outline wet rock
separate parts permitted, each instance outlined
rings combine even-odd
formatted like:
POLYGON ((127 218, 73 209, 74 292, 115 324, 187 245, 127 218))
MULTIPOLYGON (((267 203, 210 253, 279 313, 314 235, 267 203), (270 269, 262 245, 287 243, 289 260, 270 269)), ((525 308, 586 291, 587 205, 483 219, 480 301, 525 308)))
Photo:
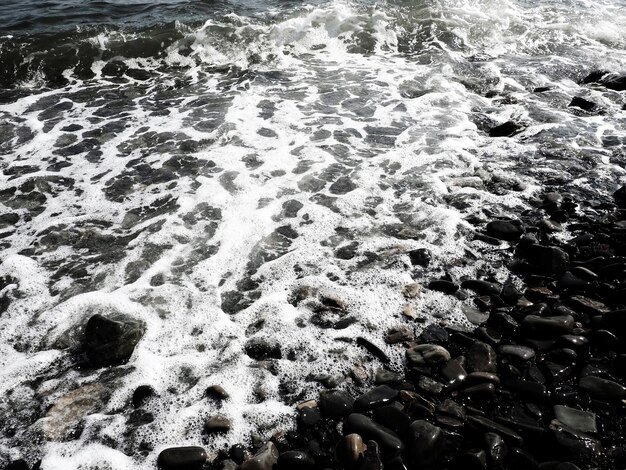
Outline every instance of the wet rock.
POLYGON ((317 408, 302 408, 299 412, 299 417, 300 423, 306 426, 315 426, 321 419, 321 411, 317 408))
POLYGON ((503 345, 498 348, 498 352, 502 355, 517 359, 523 361, 527 361, 535 357, 535 351, 528 347, 516 345, 503 345))
POLYGON ((333 194, 339 195, 343 195, 356 189, 357 185, 347 176, 342 176, 335 181, 329 188, 329 191, 333 194))
POLYGON ((402 326, 395 327, 388 330, 385 336, 385 342, 389 344, 394 344, 409 341, 413 341, 414 337, 413 329, 405 325, 400 325, 402 326))
POLYGON ((561 405, 554 405, 554 413, 557 420, 576 431, 583 433, 597 433, 596 418, 596 414, 561 405))
POLYGON ((335 458, 342 466, 349 470, 353 469, 359 466, 363 459, 364 453, 367 448, 361 436, 353 433, 347 435, 340 440, 335 449, 335 458))
POLYGON ((375 409, 373 413, 373 417, 376 422, 390 429, 397 434, 401 436, 405 435, 411 422, 411 418, 407 414, 402 411, 395 405, 387 405, 375 409))
POLYGON ((413 250, 408 253, 412 265, 417 266, 427 267, 430 263, 432 258, 432 254, 428 249, 424 248, 413 250))
POLYGON ((447 294, 454 294, 460 287, 451 281, 439 279, 440 280, 434 280, 429 282, 428 287, 429 289, 447 294))
POLYGON ((537 244, 532 244, 522 248, 521 255, 531 263, 533 270, 539 274, 558 275, 562 275, 567 269, 569 265, 569 256, 565 251, 560 248, 552 246, 545 246, 537 244))
POLYGON ((538 464, 532 455, 522 449, 518 447, 514 447, 509 450, 506 460, 508 465, 509 470, 538 470, 538 464))
POLYGON ((204 448, 196 446, 188 446, 184 447, 176 447, 168 448, 160 452, 157 462, 158 468, 162 470, 201 470, 205 464, 208 457, 204 448))
POLYGON ((417 283, 413 283, 406 285, 402 290, 402 292, 405 298, 409 299, 413 299, 419 297, 422 289, 421 284, 417 283))
POLYGON ((441 345, 445 345, 449 339, 449 335, 447 331, 439 325, 435 323, 431 323, 420 333, 419 339, 421 343, 432 343, 441 345))
POLYGON ((480 295, 499 295, 501 291, 501 287, 499 284, 486 281, 482 280, 470 279, 471 280, 466 280, 461 283, 461 287, 464 289, 468 289, 473 291, 480 295))
POLYGON ((386 456, 391 457, 397 455, 403 450, 404 446, 399 437, 391 430, 373 421, 364 415, 353 413, 348 416, 345 423, 345 429, 347 433, 354 433, 375 441, 380 445, 383 452, 386 456))
POLYGON ((616 191, 613 195, 613 197, 617 206, 621 208, 626 208, 626 185, 624 185, 616 191))
POLYGON ((85 348, 90 362, 97 367, 110 366, 124 364, 130 359, 137 344, 143 336, 145 329, 144 323, 125 315, 118 314, 107 317, 97 314, 88 319, 85 329, 85 348))
POLYGON ((491 236, 500 240, 511 241, 519 239, 525 232, 523 224, 518 220, 496 220, 488 223, 486 227, 487 233, 491 236))
POLYGON ((335 256, 340 259, 348 260, 355 257, 359 246, 358 242, 352 242, 348 244, 340 247, 335 251, 335 256))
POLYGON ((448 360, 445 365, 441 369, 441 373, 442 377, 446 379, 450 383, 459 383, 463 381, 467 377, 467 373, 462 364, 460 360, 457 358, 448 360))
POLYGON ((497 372, 497 366, 496 362, 497 358, 495 352, 491 346, 481 341, 475 341, 467 352, 467 361, 466 368, 471 372, 488 372, 493 373, 497 372))
POLYGON ((421 366, 440 364, 450 360, 450 354, 444 347, 433 344, 420 344, 406 350, 406 357, 410 364, 421 366))
POLYGON ((58 399, 46 414, 42 421, 42 429, 44 437, 50 441, 65 441, 73 438, 76 430, 79 429, 85 417, 89 414, 97 411, 103 407, 108 394, 106 389, 101 383, 92 383, 73 390, 58 399))
POLYGON ((521 436, 511 429, 482 416, 468 416, 468 422, 480 430, 487 432, 492 432, 501 436, 510 443, 514 445, 520 446, 523 444, 523 440, 521 436))
POLYGON ((396 384, 401 382, 404 378, 403 374, 379 368, 376 370, 374 378, 374 383, 378 385, 389 384, 396 384))
POLYGON ((354 400, 347 392, 339 390, 329 390, 320 392, 319 403, 322 413, 327 416, 334 418, 346 416, 353 412, 354 400))
POLYGON ((488 467, 487 462, 487 456, 484 450, 480 449, 471 449, 460 454, 455 463, 456 468, 466 470, 487 470, 488 467))
POLYGON ((500 435, 494 432, 488 432, 484 434, 484 441, 488 459, 491 465, 492 466, 497 468, 504 462, 508 450, 506 444, 500 435))
POLYGON ((462 389, 460 393, 466 396, 473 400, 480 401, 488 401, 492 400, 495 396, 495 387, 493 383, 484 383, 475 385, 462 389))
POLYGON ((230 397, 224 388, 220 385, 212 385, 207 388, 205 392, 205 396, 216 399, 220 400, 224 400, 230 397))
POLYGON ((523 126, 512 121, 508 121, 500 125, 494 127, 489 130, 489 137, 509 137, 514 135, 518 133, 523 130, 523 126))
POLYGON ((248 340, 244 347, 245 353, 251 358, 256 360, 281 359, 282 355, 281 349, 279 344, 275 342, 270 342, 269 340, 261 338, 253 338, 248 340))
POLYGON ((579 387, 593 397, 604 400, 617 400, 626 398, 626 387, 614 381, 595 376, 587 376, 580 379, 579 383, 579 387))
POLYGON ((365 412, 384 405, 389 402, 397 398, 398 394, 398 391, 386 385, 381 385, 374 388, 360 396, 354 401, 354 410, 360 412, 365 412))
POLYGON ((277 468, 283 470, 308 470, 315 467, 315 461, 307 452, 291 450, 281 453, 277 462, 277 468))
POLYGON ((278 460, 279 452, 275 445, 271 442, 269 442, 259 450, 254 456, 247 460, 240 466, 240 470, 272 470, 278 460))
POLYGON ((418 390, 431 395, 437 395, 441 394, 444 388, 443 384, 429 377, 423 375, 419 377, 419 378, 415 384, 418 390))
POLYGON ((231 421, 227 417, 220 415, 216 415, 208 418, 204 425, 204 433, 208 434, 224 433, 229 432, 232 426, 231 421))
POLYGON ((416 420, 409 426, 408 451, 411 459, 417 467, 433 465, 436 461, 444 447, 444 439, 443 434, 440 428, 424 420, 416 420))
POLYGON ((367 350, 371 354, 378 359, 384 364, 389 363, 389 359, 385 353, 377 346, 372 343, 366 339, 362 337, 357 337, 356 342, 357 344, 367 350))
POLYGON ((527 315, 522 322, 522 326, 525 332, 532 338, 554 338, 562 335, 571 333, 574 327, 574 318, 570 315, 543 317, 535 315, 527 315))
POLYGON ((568 107, 577 107, 584 110, 588 111, 593 110, 596 106, 596 104, 584 98, 580 97, 574 97, 571 101, 568 107))
POLYGON ((578 457, 590 457, 599 453, 601 449, 600 443, 595 439, 583 433, 581 433, 567 426, 556 420, 553 420, 550 425, 550 429, 554 436, 556 441, 565 451, 578 457))
POLYGON ((134 408, 138 408, 142 406, 148 398, 154 395, 155 391, 151 386, 146 385, 142 385, 137 387, 133 393, 132 398, 132 403, 134 408))

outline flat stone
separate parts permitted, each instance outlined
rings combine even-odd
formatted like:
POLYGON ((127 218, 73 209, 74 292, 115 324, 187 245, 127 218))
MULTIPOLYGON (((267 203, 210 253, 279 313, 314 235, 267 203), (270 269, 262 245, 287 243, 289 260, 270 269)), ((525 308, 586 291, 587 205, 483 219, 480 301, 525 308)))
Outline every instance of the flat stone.
POLYGON ((481 416, 469 416, 467 421, 479 429, 486 432, 495 432, 514 445, 521 446, 523 443, 523 439, 519 434, 507 427, 481 416))
POLYGON ((522 322, 522 326, 527 334, 534 338, 552 338, 571 333, 574 327, 575 322, 573 317, 569 315, 542 317, 535 315, 527 315, 522 322))
POLYGON ((315 461, 307 452, 295 450, 290 450, 280 454, 278 458, 277 465, 278 469, 301 470, 307 470, 315 468, 315 461))
POLYGON ((204 425, 204 432, 207 434, 225 433, 231 430, 232 425, 230 420, 226 417, 222 415, 217 415, 211 417, 207 419, 204 425))
POLYGON ((598 399, 617 400, 626 398, 626 387, 616 382, 595 376, 587 376, 580 379, 579 383, 579 387, 593 397, 598 399))
POLYGON ((198 470, 202 469, 206 462, 208 457, 204 448, 197 446, 186 446, 184 447, 176 447, 168 448, 160 452, 157 461, 158 468, 162 470, 198 470))
POLYGON ((596 419, 596 415, 593 413, 580 410, 561 405, 556 405, 553 407, 555 416, 560 422, 579 432, 586 433, 597 433, 596 419))
POLYGON ((468 289, 473 291, 480 295, 499 295, 502 289, 499 284, 482 280, 470 279, 471 280, 466 280, 461 283, 461 287, 464 289, 468 289))
POLYGON ((354 403, 354 411, 363 412, 372 410, 375 408, 385 405, 398 397, 398 391, 386 385, 381 385, 374 388, 358 397, 354 403))
POLYGON ((528 347, 517 345, 502 345, 497 349, 500 354, 518 359, 522 361, 527 361, 535 357, 535 351, 528 347))

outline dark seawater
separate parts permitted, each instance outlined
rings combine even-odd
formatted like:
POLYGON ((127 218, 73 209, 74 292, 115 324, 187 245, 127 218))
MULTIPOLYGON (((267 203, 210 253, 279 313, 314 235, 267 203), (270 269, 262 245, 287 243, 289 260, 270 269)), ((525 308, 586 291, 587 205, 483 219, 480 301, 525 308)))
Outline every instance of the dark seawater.
POLYGON ((501 282, 510 275, 476 254, 485 244, 473 236, 475 225, 525 209, 546 187, 591 201, 614 191, 626 179, 626 117, 624 93, 582 81, 592 71, 626 72, 626 3, 622 0, 556 1, 490 0, 262 2, 258 1, 80 2, 3 1, 0 7, 0 397, 0 457, 43 461, 45 470, 89 468, 150 469, 164 446, 202 443, 202 421, 219 407, 203 394, 208 386, 221 383, 231 396, 218 411, 233 420, 232 430, 206 444, 210 452, 291 426, 295 403, 317 396, 319 375, 346 377, 361 362, 371 377, 382 364, 365 361, 365 351, 346 339, 363 336, 386 351, 395 370, 401 366, 404 351, 381 342, 384 331, 410 320, 401 312, 466 328, 468 302, 430 290, 415 298, 402 295, 406 285, 446 272, 455 277, 486 271, 501 282), (94 313, 131 316, 147 326, 127 366, 105 369, 87 365, 82 349, 84 324, 94 313), (282 353, 270 366, 245 354, 249 341, 264 341, 282 353), (141 416, 127 410, 134 389, 147 384, 157 392, 141 416), (410 262, 408 251, 427 247, 434 255, 428 272, 410 262), (520 127, 511 137, 491 137, 488 130, 510 120, 520 127), (576 96, 592 102, 588 110, 569 105, 576 96))

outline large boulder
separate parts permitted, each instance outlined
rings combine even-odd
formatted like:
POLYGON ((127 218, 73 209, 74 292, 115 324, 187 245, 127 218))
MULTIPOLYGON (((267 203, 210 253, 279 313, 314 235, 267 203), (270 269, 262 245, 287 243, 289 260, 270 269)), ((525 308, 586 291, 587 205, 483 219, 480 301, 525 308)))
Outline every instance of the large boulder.
POLYGON ((90 362, 97 367, 112 366, 126 363, 132 355, 135 347, 142 337, 145 331, 145 323, 123 314, 115 314, 106 317, 100 314, 94 314, 88 321, 85 328, 85 349, 90 362))

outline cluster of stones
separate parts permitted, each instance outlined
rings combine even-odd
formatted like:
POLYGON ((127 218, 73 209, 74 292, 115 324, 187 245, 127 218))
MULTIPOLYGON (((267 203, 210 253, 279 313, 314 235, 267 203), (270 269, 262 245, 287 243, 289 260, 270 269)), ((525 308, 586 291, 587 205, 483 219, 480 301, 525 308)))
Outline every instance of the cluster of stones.
MULTIPOLYGON (((308 469, 389 470, 413 469, 516 470, 626 469, 626 218, 626 186, 614 193, 614 203, 599 203, 590 210, 582 210, 568 198, 551 192, 538 202, 538 209, 521 215, 520 220, 493 220, 475 237, 492 244, 509 243, 510 267, 525 283, 522 287, 489 279, 432 279, 427 288, 466 299, 470 296, 485 322, 469 333, 431 324, 415 339, 403 329, 389 331, 385 341, 406 347, 406 373, 357 395, 347 390, 331 389, 320 392, 319 399, 299 404, 297 429, 275 437, 255 452, 247 453, 242 446, 235 446, 209 464, 203 447, 169 448, 159 455, 159 467, 165 470, 202 468, 256 470, 308 469), (574 237, 565 243, 553 235, 566 225, 574 237)), ((413 264, 428 264, 429 254, 423 249, 410 254, 413 264)))

